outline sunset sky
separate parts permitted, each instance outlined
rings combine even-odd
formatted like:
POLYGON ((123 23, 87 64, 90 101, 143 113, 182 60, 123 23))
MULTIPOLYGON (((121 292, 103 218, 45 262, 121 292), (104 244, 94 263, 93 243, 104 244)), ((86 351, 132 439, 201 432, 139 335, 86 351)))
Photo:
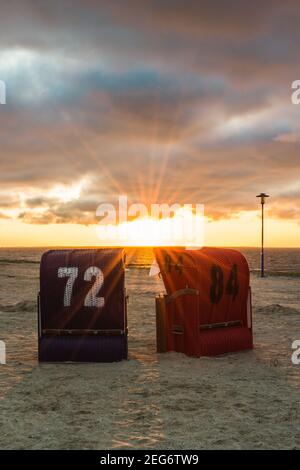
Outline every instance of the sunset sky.
POLYGON ((300 78, 300 3, 296 0, 247 1, 243 0, 204 1, 82 0, 2 0, 0 11, 0 79, 6 83, 6 104, 0 104, 0 246, 96 245, 100 243, 95 225, 97 205, 104 202, 114 203, 120 194, 127 194, 130 202, 155 203, 201 203, 206 206, 205 244, 210 245, 255 246, 260 244, 260 209, 256 194, 264 191, 271 195, 266 205, 266 246, 300 246, 300 107, 291 103, 291 83, 300 78))

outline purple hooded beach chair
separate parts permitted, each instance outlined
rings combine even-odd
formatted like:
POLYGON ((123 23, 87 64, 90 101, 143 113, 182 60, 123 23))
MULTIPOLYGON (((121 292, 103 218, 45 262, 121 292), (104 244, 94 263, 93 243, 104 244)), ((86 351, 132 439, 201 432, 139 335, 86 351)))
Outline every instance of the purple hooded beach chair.
POLYGON ((38 353, 40 362, 112 362, 127 359, 127 315, 125 286, 124 253, 122 249, 114 249, 87 249, 53 250, 46 252, 42 257, 40 269, 40 290, 38 302, 38 353))

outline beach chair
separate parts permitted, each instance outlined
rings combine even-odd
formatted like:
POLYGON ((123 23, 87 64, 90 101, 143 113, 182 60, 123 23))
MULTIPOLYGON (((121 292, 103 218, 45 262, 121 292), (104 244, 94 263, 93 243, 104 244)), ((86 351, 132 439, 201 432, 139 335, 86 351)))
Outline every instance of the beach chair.
POLYGON ((38 298, 38 356, 40 362, 108 362, 119 361, 127 358, 127 313, 125 285, 124 254, 122 249, 72 249, 70 250, 51 250, 42 255, 40 269, 40 292, 38 298))
POLYGON ((188 250, 176 248, 155 248, 155 255, 167 293, 156 297, 157 352, 175 351, 181 352, 189 356, 211 356, 253 348, 251 298, 251 292, 249 284, 249 268, 245 257, 236 250, 216 248, 204 248, 197 250, 188 250))

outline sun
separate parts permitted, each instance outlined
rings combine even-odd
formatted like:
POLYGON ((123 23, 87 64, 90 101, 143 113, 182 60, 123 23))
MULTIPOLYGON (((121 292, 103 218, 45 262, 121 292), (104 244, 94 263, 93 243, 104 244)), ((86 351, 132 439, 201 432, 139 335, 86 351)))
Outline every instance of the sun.
POLYGON ((83 179, 77 183, 69 186, 63 185, 57 185, 52 188, 48 193, 48 197, 53 198, 60 202, 65 203, 75 200, 77 200, 81 197, 82 188, 85 182, 85 180, 83 179))

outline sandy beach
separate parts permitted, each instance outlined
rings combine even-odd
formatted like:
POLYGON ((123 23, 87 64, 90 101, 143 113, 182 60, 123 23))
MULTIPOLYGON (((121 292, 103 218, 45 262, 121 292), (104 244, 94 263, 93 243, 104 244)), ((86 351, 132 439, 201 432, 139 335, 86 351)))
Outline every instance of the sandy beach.
MULTIPOLYGON (((102 450, 104 454, 130 450, 166 450, 180 456, 180 450, 255 449, 300 449, 300 363, 300 288, 300 19, 300 1, 190 0, 181 1, 104 0, 0 0, 0 450, 102 450), (114 363, 49 363, 56 360, 121 360, 114 363), (253 316, 251 324, 249 272, 252 291, 253 316)), ((175 458, 148 464, 203 464, 175 458)), ((101 452, 93 452, 99 466, 101 452)), ((74 454, 66 452, 69 466, 74 454)), ((30 460, 40 453, 25 453, 30 460)))
POLYGON ((0 365, 0 420, 1 426, 0 449, 198 449, 207 448, 212 449, 233 448, 238 449, 283 448, 287 449, 300 448, 300 367, 291 363, 291 341, 300 338, 299 278, 275 277, 263 279, 252 275, 254 307, 254 335, 255 347, 253 351, 231 354, 222 357, 194 359, 177 353, 155 354, 155 327, 154 294, 163 290, 160 279, 148 278, 148 269, 131 269, 126 273, 130 296, 129 311, 129 360, 111 364, 37 364, 36 304, 34 298, 38 285, 38 269, 35 276, 19 278, 18 284, 11 278, 10 301, 0 307, 1 332, 0 339, 5 340, 7 349, 7 365, 0 365))

